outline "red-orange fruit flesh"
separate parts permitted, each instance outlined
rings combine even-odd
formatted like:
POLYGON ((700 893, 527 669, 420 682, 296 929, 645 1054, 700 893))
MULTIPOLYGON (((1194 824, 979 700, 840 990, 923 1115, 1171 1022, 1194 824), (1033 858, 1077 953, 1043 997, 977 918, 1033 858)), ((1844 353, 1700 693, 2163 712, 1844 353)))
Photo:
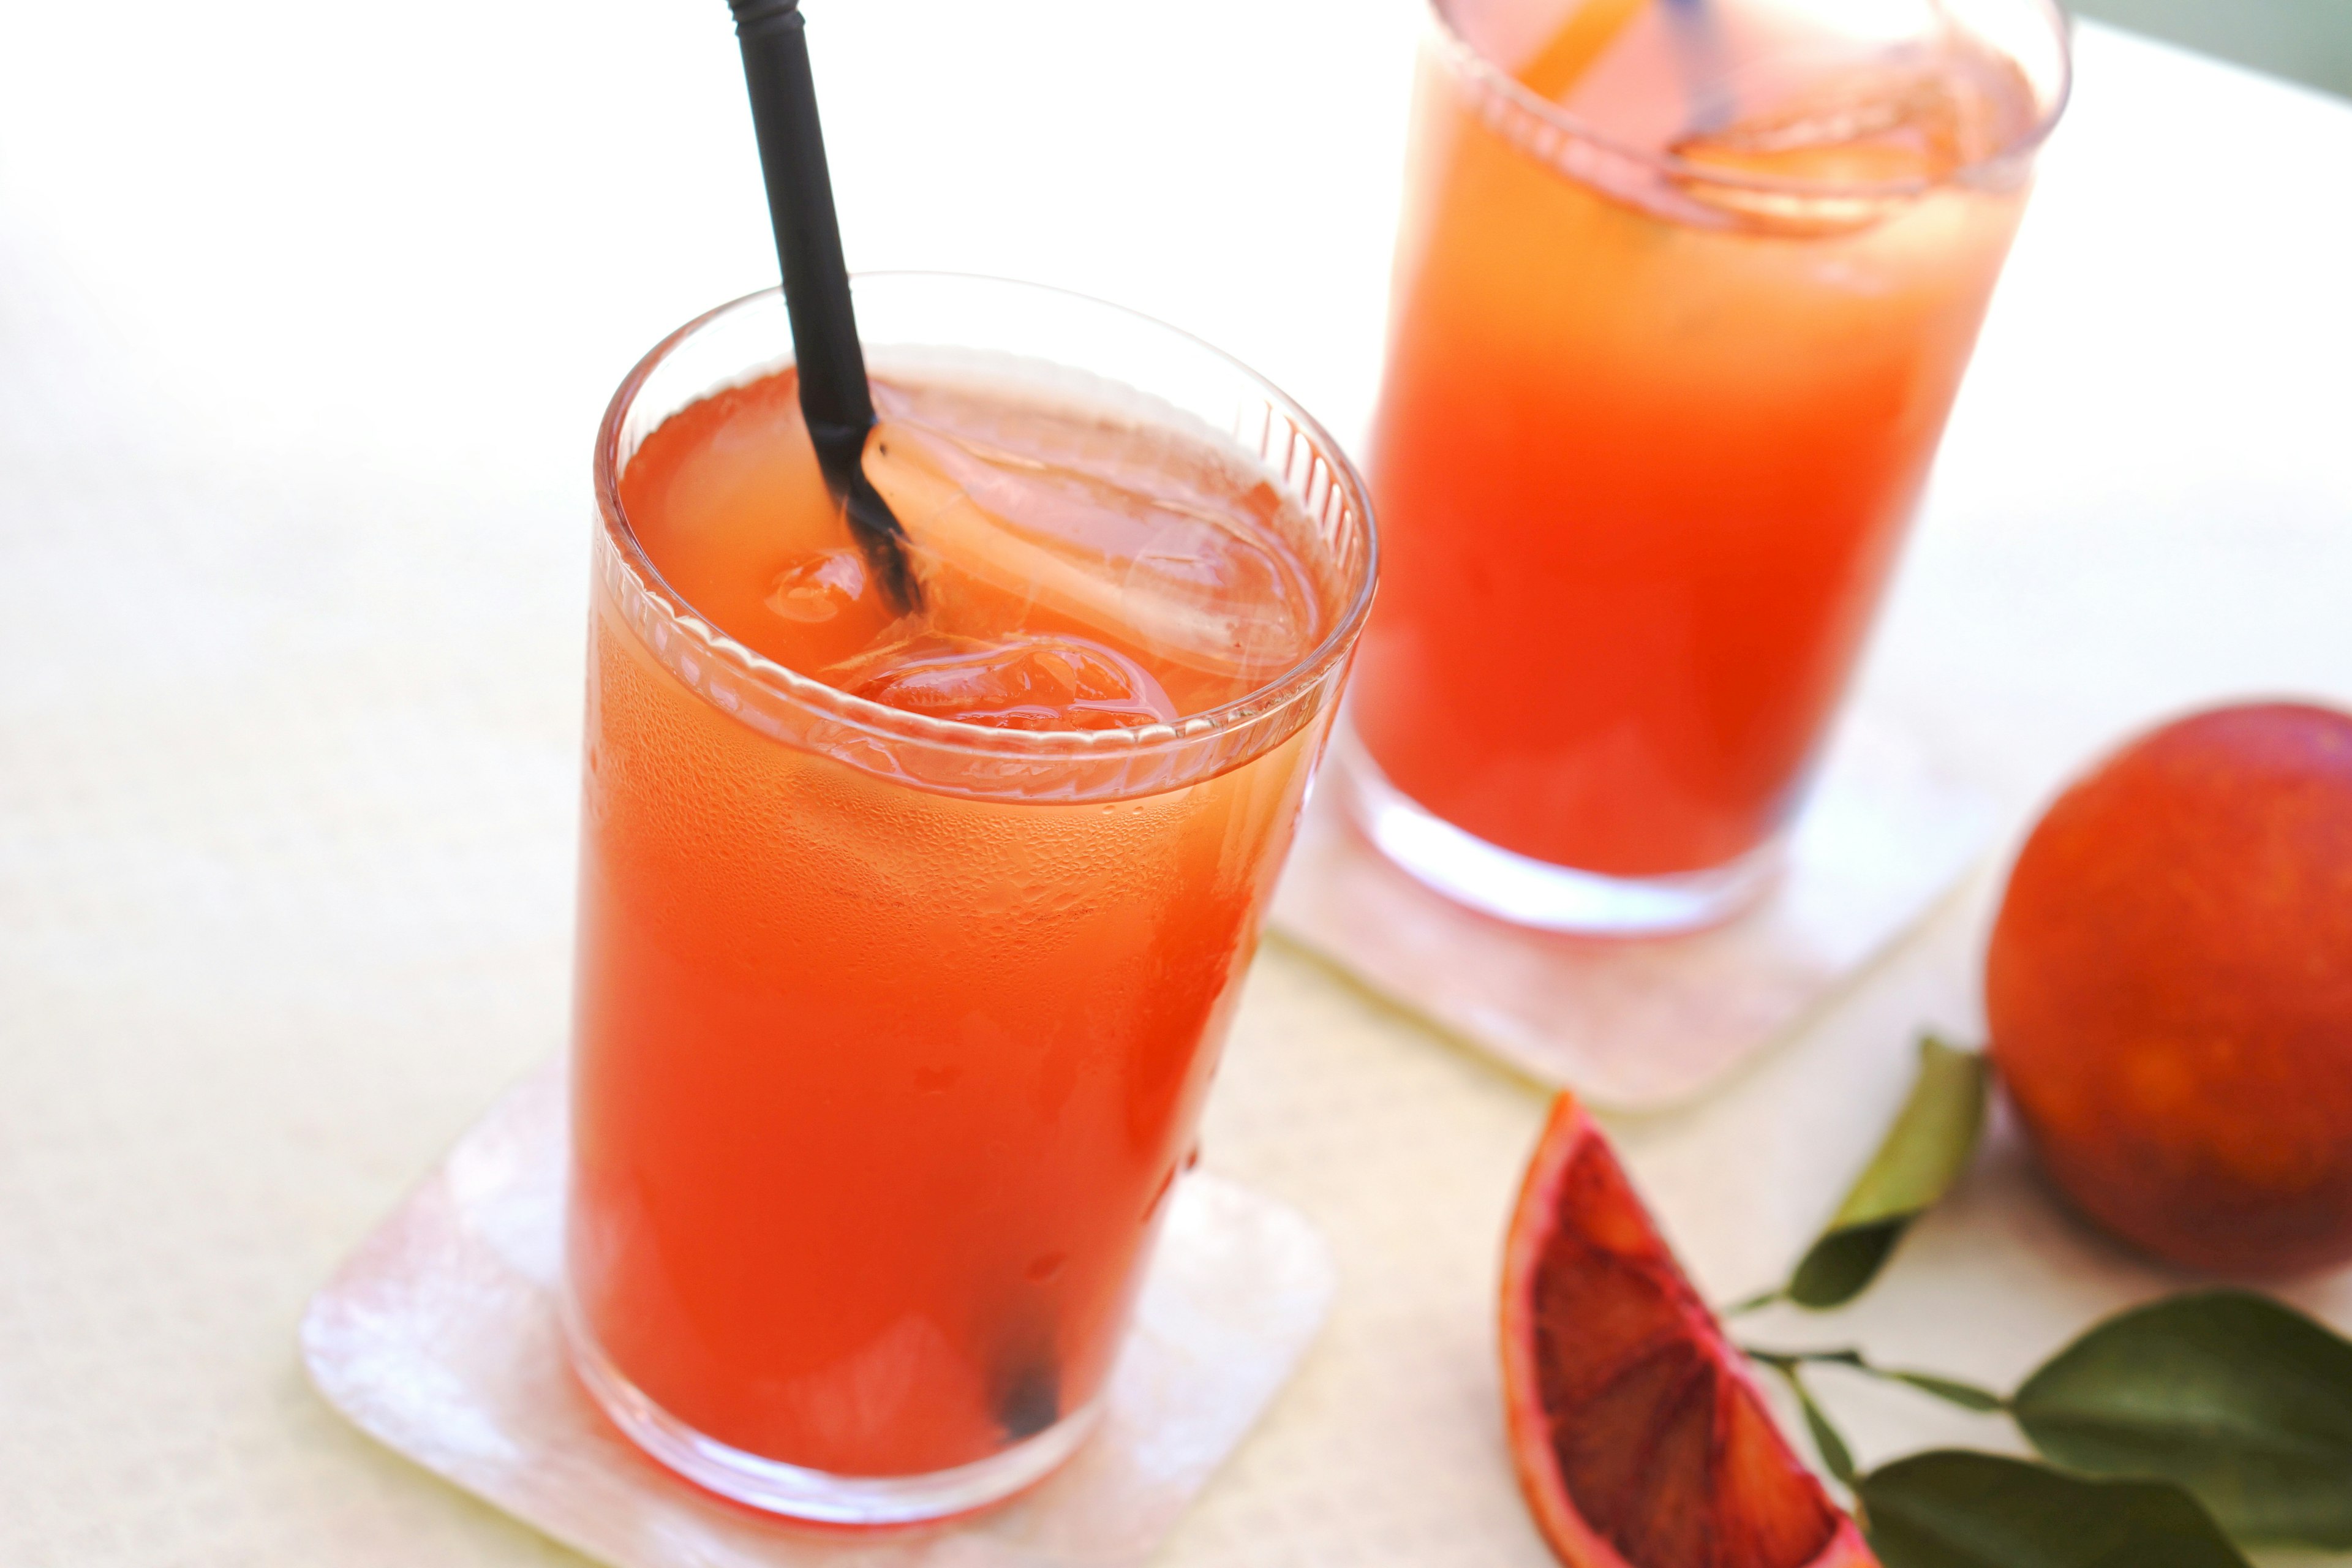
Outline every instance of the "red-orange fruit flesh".
POLYGON ((1571 1097, 1560 1097, 1525 1181, 1507 1249, 1501 1313, 1503 1374, 1510 1436, 1522 1488, 1546 1541, 1570 1568, 1845 1568, 1875 1563, 1853 1522, 1840 1511, 1780 1435, 1744 1361, 1678 1267, 1601 1134, 1571 1097))

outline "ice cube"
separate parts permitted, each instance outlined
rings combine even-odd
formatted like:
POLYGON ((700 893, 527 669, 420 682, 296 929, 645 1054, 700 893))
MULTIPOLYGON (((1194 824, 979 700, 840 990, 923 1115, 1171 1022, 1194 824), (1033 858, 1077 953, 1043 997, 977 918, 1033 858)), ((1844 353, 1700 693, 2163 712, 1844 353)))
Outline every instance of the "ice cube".
POLYGON ((1811 216, 1832 227, 1868 220, 1884 209, 1864 195, 1923 190, 2015 144, 2030 127, 2036 108, 2032 89, 2015 62, 1957 34, 1938 40, 1891 47, 1872 57, 1820 71, 1792 89, 1758 105, 1729 123, 1692 133, 1671 143, 1670 152, 1698 172, 1688 184, 1692 195, 1753 216, 1802 222, 1811 216), (1820 188, 1819 197, 1798 198, 1706 183, 1707 173, 1801 183, 1820 188))
POLYGON ((824 552, 791 565, 779 574, 763 603, 769 610, 789 622, 816 624, 834 620, 865 597, 869 582, 862 552, 853 548, 824 552))
POLYGON ((1286 503, 1269 482, 1166 435, 924 389, 877 389, 885 417, 866 446, 866 471, 906 528, 935 627, 975 637, 1075 626, 1150 658, 1223 679, 1265 679, 1302 660, 1319 634, 1320 600, 1279 529, 1286 503))
POLYGON ((1902 46, 1819 78, 1733 122, 1679 140, 1671 150, 1687 161, 1791 178, 1850 184, 1937 178, 1996 153, 2025 129, 2032 110, 2032 89, 2014 62, 1979 47, 1953 44, 1902 46))
POLYGON ((1110 647, 1072 636, 986 639, 918 629, 824 670, 824 679, 851 694, 906 710, 993 727, 1030 730, 1118 728, 1174 722, 1178 710, 1158 681, 1135 660, 1110 647))

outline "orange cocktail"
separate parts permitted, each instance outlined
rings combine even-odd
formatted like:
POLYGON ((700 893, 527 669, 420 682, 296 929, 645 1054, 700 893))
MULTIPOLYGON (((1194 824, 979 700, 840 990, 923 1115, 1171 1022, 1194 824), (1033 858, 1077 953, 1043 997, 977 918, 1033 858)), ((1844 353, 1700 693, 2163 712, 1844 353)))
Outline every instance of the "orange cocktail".
POLYGON ((1386 373, 1368 464, 1390 552, 1389 584, 1367 637, 1350 714, 1370 762, 1359 805, 1391 851, 1452 892, 1538 923, 1621 929, 1699 923, 1734 905, 1759 881, 1849 671, 1923 481, 2025 198, 2030 158, 2063 97, 2063 37, 2038 0, 1974 0, 1948 6, 1716 0, 1444 0, 1423 64, 1386 373), (1426 814, 1456 833, 1382 833, 1382 811, 1426 814), (1509 900, 1481 898, 1482 866, 1518 889, 1509 900))
POLYGON ((1068 1452, 1103 1386, 1159 1221, 1185 1164, 1223 1032, 1370 593, 1371 541, 1357 483, 1305 416, 1221 355, 1125 313, 1042 290, 965 279, 881 277, 858 288, 882 419, 866 468, 908 529, 925 603, 911 616, 881 596, 808 447, 774 295, 720 310, 659 349, 616 399, 601 453, 580 918, 569 1262, 574 1340, 588 1382, 631 1435, 675 1468, 747 1501, 812 1517, 869 1522, 955 1512, 1018 1489, 1068 1452))

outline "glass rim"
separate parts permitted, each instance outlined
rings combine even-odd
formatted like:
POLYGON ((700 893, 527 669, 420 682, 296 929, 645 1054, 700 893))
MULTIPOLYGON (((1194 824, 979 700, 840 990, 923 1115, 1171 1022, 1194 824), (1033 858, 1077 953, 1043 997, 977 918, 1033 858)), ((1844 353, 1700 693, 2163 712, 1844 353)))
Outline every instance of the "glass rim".
POLYGON ((2056 0, 2014 0, 2041 15, 2056 46, 2058 71, 2045 107, 2020 134, 1993 153, 1966 163, 1938 177, 1859 182, 1803 179, 1713 167, 1616 138, 1526 86, 1474 46, 1448 16, 1449 0, 1424 0, 1431 28, 1448 66, 1475 87, 1502 100, 1511 110, 1535 119, 1558 133, 1675 181, 1781 198, 1849 202, 1895 200, 1916 196, 2032 155, 2051 135, 2071 100, 2074 72, 2069 15, 2056 0))
MULTIPOLYGON (((1314 647, 1288 668, 1231 701, 1170 723, 1103 729, 1025 730, 977 724, 898 709, 844 691, 760 654, 721 629, 667 581, 640 542, 619 495, 624 431, 639 392, 674 352, 695 334, 730 316, 782 300, 782 286, 770 286, 714 307, 672 331, 642 357, 616 388, 599 424, 593 458, 594 493, 604 531, 620 549, 624 563, 672 622, 709 650, 775 695, 877 736, 986 757, 1094 762, 1202 743, 1215 736, 1264 721, 1315 690, 1348 657, 1368 616, 1377 584, 1380 548, 1368 488, 1351 458, 1320 422, 1272 382, 1206 340, 1142 312, 1074 290, 1000 277, 931 269, 890 269, 852 274, 853 284, 934 281, 1014 290, 1119 316, 1207 354, 1243 378, 1313 447, 1352 513, 1363 543, 1361 563, 1330 626, 1314 647)), ((776 368, 793 363, 788 343, 776 368)))

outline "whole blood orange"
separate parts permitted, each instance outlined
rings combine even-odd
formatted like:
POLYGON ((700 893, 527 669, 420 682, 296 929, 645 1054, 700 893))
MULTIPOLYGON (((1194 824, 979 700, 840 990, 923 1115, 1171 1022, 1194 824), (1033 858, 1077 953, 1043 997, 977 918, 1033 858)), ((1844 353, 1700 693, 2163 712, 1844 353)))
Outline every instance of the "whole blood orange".
POLYGON ((1570 1568, 1876 1568, 1859 1531, 1784 1442, 1743 1360, 1675 1263, 1600 1131, 1570 1096, 1559 1097, 1524 1184, 1506 1251, 1501 1313, 1502 1369, 1511 1443, 1521 1484, 1543 1536, 1570 1568))
POLYGON ((1986 998, 1993 1058, 2041 1159, 2054 1183, 2092 1219, 2154 1257, 2197 1269, 2254 1274, 2298 1272, 2352 1260, 2352 715, 2308 705, 2268 704, 2216 710, 2177 721, 2128 745, 2059 796, 2029 837, 2011 873, 1987 954, 1986 998))

